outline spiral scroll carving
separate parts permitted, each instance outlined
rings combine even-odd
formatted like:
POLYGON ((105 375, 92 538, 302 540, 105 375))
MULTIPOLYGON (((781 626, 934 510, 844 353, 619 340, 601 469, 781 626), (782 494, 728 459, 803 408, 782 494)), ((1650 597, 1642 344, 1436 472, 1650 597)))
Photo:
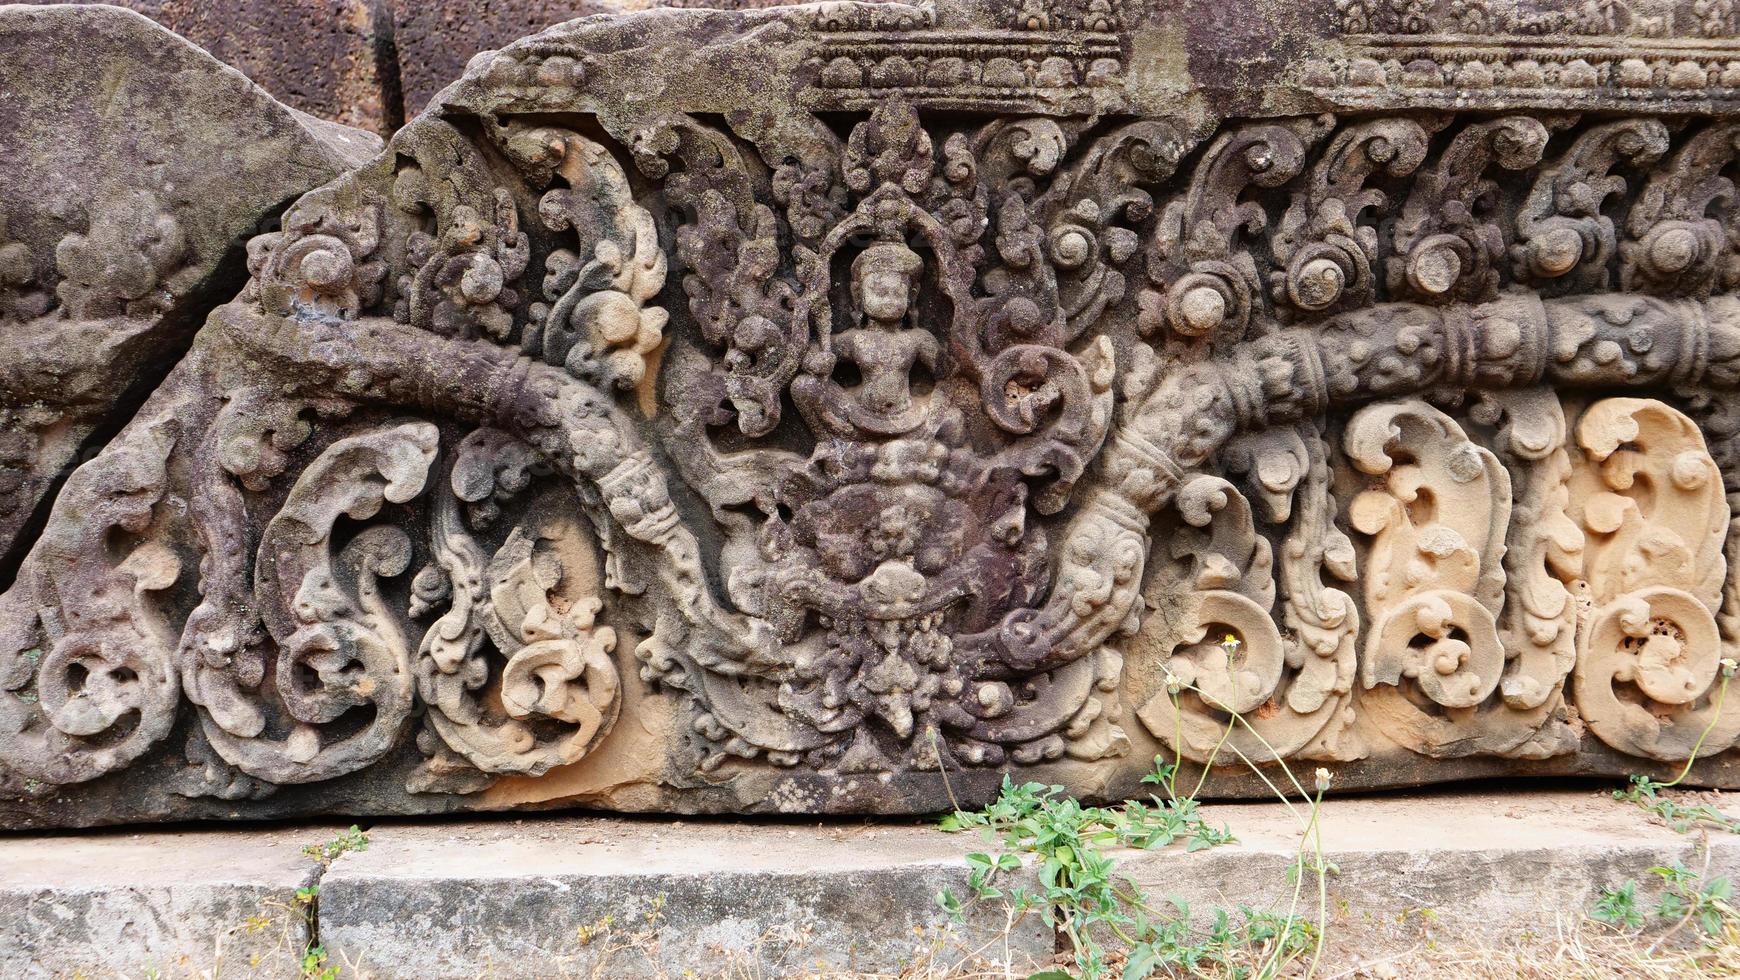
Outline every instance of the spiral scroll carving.
MULTIPOLYGON (((1372 785, 1506 771, 1605 772, 1616 753, 1649 765, 1726 751, 1740 735, 1740 705, 1723 705, 1723 662, 1740 650, 1733 493, 1740 493, 1740 236, 1734 229, 1735 125, 1628 113, 1369 111, 1219 121, 1093 113, 1029 101, 1011 112, 954 111, 917 80, 889 98, 715 113, 589 99, 549 40, 496 53, 371 163, 301 199, 247 249, 251 279, 129 425, 71 477, 0 607, 0 783, 78 790, 164 757, 197 762, 184 796, 246 800, 389 780, 408 808, 575 801, 640 809, 919 810, 937 805, 947 777, 980 795, 1009 769, 1123 793, 1157 753, 1212 767, 1310 758, 1372 785)), ((814 91, 855 92, 849 59, 820 65, 814 91)))

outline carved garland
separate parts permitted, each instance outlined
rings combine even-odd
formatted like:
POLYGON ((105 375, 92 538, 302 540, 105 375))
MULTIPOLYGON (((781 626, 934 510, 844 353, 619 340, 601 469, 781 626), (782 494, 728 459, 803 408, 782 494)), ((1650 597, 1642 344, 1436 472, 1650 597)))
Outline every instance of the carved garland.
MULTIPOLYGON (((254 280, 178 370, 202 396, 164 394, 64 491, 52 523, 0 611, 0 764, 37 781, 66 785, 125 767, 168 733, 184 694, 220 767, 275 785, 329 779, 381 759, 422 715, 414 791, 475 791, 499 773, 536 775, 580 759, 606 738, 622 704, 619 642, 649 682, 692 698, 704 770, 736 757, 850 773, 1100 758, 1124 751, 1123 704, 1159 739, 1200 761, 1226 740, 1250 757, 1360 758, 1357 722, 1422 755, 1548 757, 1577 749, 1576 717, 1620 752, 1680 760, 1708 721, 1719 659, 1740 643, 1727 557, 1736 540, 1718 458, 1733 459, 1732 391, 1740 379, 1732 125, 1720 122, 1674 136, 1656 119, 1299 118, 1233 127, 1200 147, 1173 123, 1024 119, 934 126, 894 100, 838 136, 816 120, 599 119, 595 128, 492 119, 477 143, 439 119, 413 123, 379 162, 305 198, 249 249, 254 280), (161 593, 197 568, 200 602, 179 610, 161 593), (1228 731, 1235 710, 1262 736, 1228 731)), ((1730 746, 1740 722, 1723 720, 1701 751, 1730 746)))

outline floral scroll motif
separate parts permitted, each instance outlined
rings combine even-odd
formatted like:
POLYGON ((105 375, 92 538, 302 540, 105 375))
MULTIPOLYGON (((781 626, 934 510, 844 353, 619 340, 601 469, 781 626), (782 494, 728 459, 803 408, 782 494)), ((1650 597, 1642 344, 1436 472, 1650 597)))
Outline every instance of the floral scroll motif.
MULTIPOLYGON (((912 810, 991 785, 1007 769, 1113 794, 1157 753, 1211 766, 1310 758, 1376 785, 1406 771, 1594 771, 1619 754, 1668 763, 1740 739, 1740 715, 1716 711, 1720 660, 1735 650, 1732 513, 1740 360, 1734 125, 1653 114, 1412 111, 1208 121, 999 96, 1021 112, 925 101, 947 81, 898 76, 878 99, 837 110, 782 103, 717 112, 638 100, 589 101, 597 65, 548 39, 493 55, 374 161, 300 200, 248 247, 249 286, 217 311, 174 375, 67 485, 0 604, 0 785, 145 780, 141 760, 175 759, 177 794, 294 809, 319 793, 400 792, 411 809, 567 798, 638 807, 912 810)), ((132 223, 102 225, 143 249, 137 261, 75 250, 61 284, 119 316, 176 273, 175 234, 141 203, 132 223)), ((15 321, 45 309, 44 258, 0 244, 0 298, 15 321)), ((884 65, 827 53, 815 91, 859 91, 884 65)), ((1032 72, 1090 74, 1097 49, 1032 72)), ((0 438, 7 459, 35 450, 0 438)))
POLYGON ((1158 537, 1172 544, 1147 593, 1151 611, 1135 644, 1153 643, 1170 652, 1162 662, 1166 687, 1137 712, 1152 733, 1195 761, 1208 761, 1229 745, 1250 760, 1262 762, 1302 753, 1325 758, 1356 758, 1363 750, 1346 732, 1350 720, 1359 615, 1351 596, 1324 583, 1323 574, 1349 581, 1353 575, 1352 545, 1335 525, 1323 442, 1315 427, 1303 426, 1245 438, 1229 447, 1229 467, 1250 473, 1269 523, 1297 523, 1281 543, 1278 561, 1254 522, 1251 504, 1224 480, 1200 476, 1179 491, 1180 533, 1162 529, 1158 537), (1277 562, 1284 600, 1280 619, 1275 616, 1277 562), (1212 528, 1205 540, 1187 528, 1212 528))
POLYGON ((1511 690, 1500 692, 1510 657, 1500 635, 1498 618, 1505 602, 1504 538, 1511 521, 1511 476, 1492 452, 1474 443, 1451 418, 1423 403, 1403 400, 1362 409, 1348 423, 1345 448, 1355 467, 1383 481, 1351 502, 1350 522, 1371 541, 1363 573, 1368 614, 1373 618, 1361 663, 1362 703, 1387 733, 1418 752, 1444 757, 1480 752, 1526 756, 1552 755, 1568 736, 1555 699, 1541 698, 1531 705, 1520 690, 1533 680, 1539 695, 1558 680, 1510 674, 1511 690))
POLYGON ((72 477, 62 494, 70 519, 48 530, 39 546, 40 561, 0 602, 0 760, 25 777, 56 785, 84 781, 127 766, 167 734, 175 719, 181 688, 173 665, 174 627, 155 596, 175 584, 184 570, 179 556, 150 534, 168 519, 167 462, 178 437, 172 424, 137 430, 72 477))
POLYGON ((594 594, 560 596, 556 591, 567 580, 590 580, 594 590, 601 572, 590 534, 578 527, 513 528, 490 556, 460 516, 462 500, 489 495, 502 502, 527 485, 525 470, 511 461, 531 455, 526 448, 494 430, 479 429, 459 445, 449 492, 442 492, 436 510, 436 562, 419 574, 415 615, 445 603, 448 610, 432 622, 420 643, 416 666, 419 694, 429 706, 428 723, 442 743, 481 773, 539 775, 553 767, 578 761, 607 733, 620 707, 620 679, 611 654, 616 644, 616 631, 595 621, 603 602, 594 594))
POLYGON ((1702 751, 1718 751, 1740 737, 1740 719, 1719 717, 1711 701, 1725 649, 1716 620, 1727 570, 1723 549, 1730 517, 1720 475, 1691 419, 1669 406, 1654 400, 1614 398, 1593 403, 1577 423, 1577 442, 1583 452, 1573 482, 1580 520, 1589 539, 1581 576, 1590 606, 1590 619, 1577 659, 1574 690, 1581 713, 1597 736, 1623 752, 1664 760, 1684 759, 1702 737, 1702 751))
POLYGON ((368 521, 389 503, 403 504, 421 493, 437 448, 437 430, 427 423, 413 423, 338 440, 298 478, 283 507, 262 532, 253 577, 258 623, 250 622, 244 605, 217 606, 233 585, 208 589, 208 612, 195 611, 202 629, 183 650, 191 689, 198 687, 205 735, 221 758, 244 773, 275 783, 298 783, 331 778, 372 763, 393 745, 413 708, 409 639, 383 591, 383 580, 404 574, 412 553, 406 532, 383 523, 368 527, 345 543, 333 540, 340 520, 368 521), (220 628, 215 624, 228 616, 243 617, 220 628), (350 714, 356 724, 331 725, 350 714))

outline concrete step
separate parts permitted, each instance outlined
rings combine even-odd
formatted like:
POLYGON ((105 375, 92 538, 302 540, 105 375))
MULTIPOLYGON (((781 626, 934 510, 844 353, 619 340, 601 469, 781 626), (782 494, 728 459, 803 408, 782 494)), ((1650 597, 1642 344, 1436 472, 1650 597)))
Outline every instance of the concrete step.
POLYGON ((981 958, 1032 966, 1051 958, 1053 931, 1034 914, 1008 930, 1001 910, 981 907, 963 924, 954 924, 935 901, 945 886, 966 895, 969 871, 963 857, 978 841, 923 826, 755 825, 727 822, 554 818, 494 822, 383 824, 371 829, 369 849, 340 859, 321 881, 320 936, 333 956, 377 977, 580 977, 703 976, 792 976, 807 970, 883 973, 922 963, 942 969, 981 958))
POLYGON ((209 830, 0 835, 0 978, 142 978, 148 976, 294 977, 308 939, 305 903, 298 900, 298 890, 317 885, 320 869, 301 848, 336 835, 337 827, 305 826, 267 830, 209 830))
MULTIPOLYGON (((944 835, 927 824, 850 825, 550 816, 495 820, 384 822, 368 828, 368 849, 341 854, 325 868, 302 850, 338 834, 338 826, 291 826, 249 831, 98 832, 0 838, 0 977, 295 976, 305 943, 316 940, 343 977, 449 977, 910 976, 1022 975, 1053 957, 1055 937, 1035 915, 1012 919, 997 901, 972 904, 964 922, 952 922, 934 900, 944 887, 968 895, 966 853, 987 848, 974 835, 944 835), (318 903, 298 902, 297 890, 318 885, 318 903)), ((1329 797, 1321 812, 1325 856, 1339 871, 1328 879, 1329 959, 1342 964, 1379 961, 1386 951, 1460 942, 1491 944, 1549 938, 1575 927, 1603 885, 1648 876, 1649 867, 1681 861, 1712 877, 1740 871, 1740 836, 1682 836, 1599 789, 1329 797)), ((1210 804, 1205 815, 1235 833, 1239 842, 1203 851, 1118 852, 1119 867, 1156 901, 1176 895, 1199 910, 1244 905, 1286 912, 1295 901, 1287 870, 1299 853, 1301 828, 1296 815, 1277 804, 1210 804)), ((1317 917, 1314 877, 1299 897, 1299 915, 1317 917)))

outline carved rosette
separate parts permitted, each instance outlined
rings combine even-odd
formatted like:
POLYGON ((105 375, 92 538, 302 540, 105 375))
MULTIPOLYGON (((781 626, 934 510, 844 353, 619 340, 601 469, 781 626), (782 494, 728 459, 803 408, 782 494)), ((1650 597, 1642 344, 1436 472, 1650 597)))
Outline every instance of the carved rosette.
MULTIPOLYGON (((1321 759, 1383 784, 1389 771, 1498 772, 1516 758, 1571 772, 1616 752, 1664 763, 1727 749, 1740 734, 1740 709, 1723 710, 1720 662, 1740 645, 1728 556, 1740 354, 1731 124, 1523 113, 1310 115, 1206 125, 1027 104, 1022 112, 939 111, 921 77, 866 105, 685 114, 663 104, 589 102, 587 55, 545 40, 495 54, 371 164, 305 197, 248 247, 251 281, 127 428, 67 483, 35 549, 0 600, 0 768, 62 788, 127 771, 153 751, 186 755, 188 794, 242 799, 373 770, 416 793, 510 806, 535 787, 608 805, 900 809, 937 807, 944 775, 989 785, 998 769, 1032 769, 1120 793, 1158 753, 1214 765, 1321 759), (637 778, 672 796, 611 795, 637 778)), ((863 66, 825 61, 822 88, 856 92, 863 66)), ((29 282, 8 273, 6 302, 30 307, 29 282)))

